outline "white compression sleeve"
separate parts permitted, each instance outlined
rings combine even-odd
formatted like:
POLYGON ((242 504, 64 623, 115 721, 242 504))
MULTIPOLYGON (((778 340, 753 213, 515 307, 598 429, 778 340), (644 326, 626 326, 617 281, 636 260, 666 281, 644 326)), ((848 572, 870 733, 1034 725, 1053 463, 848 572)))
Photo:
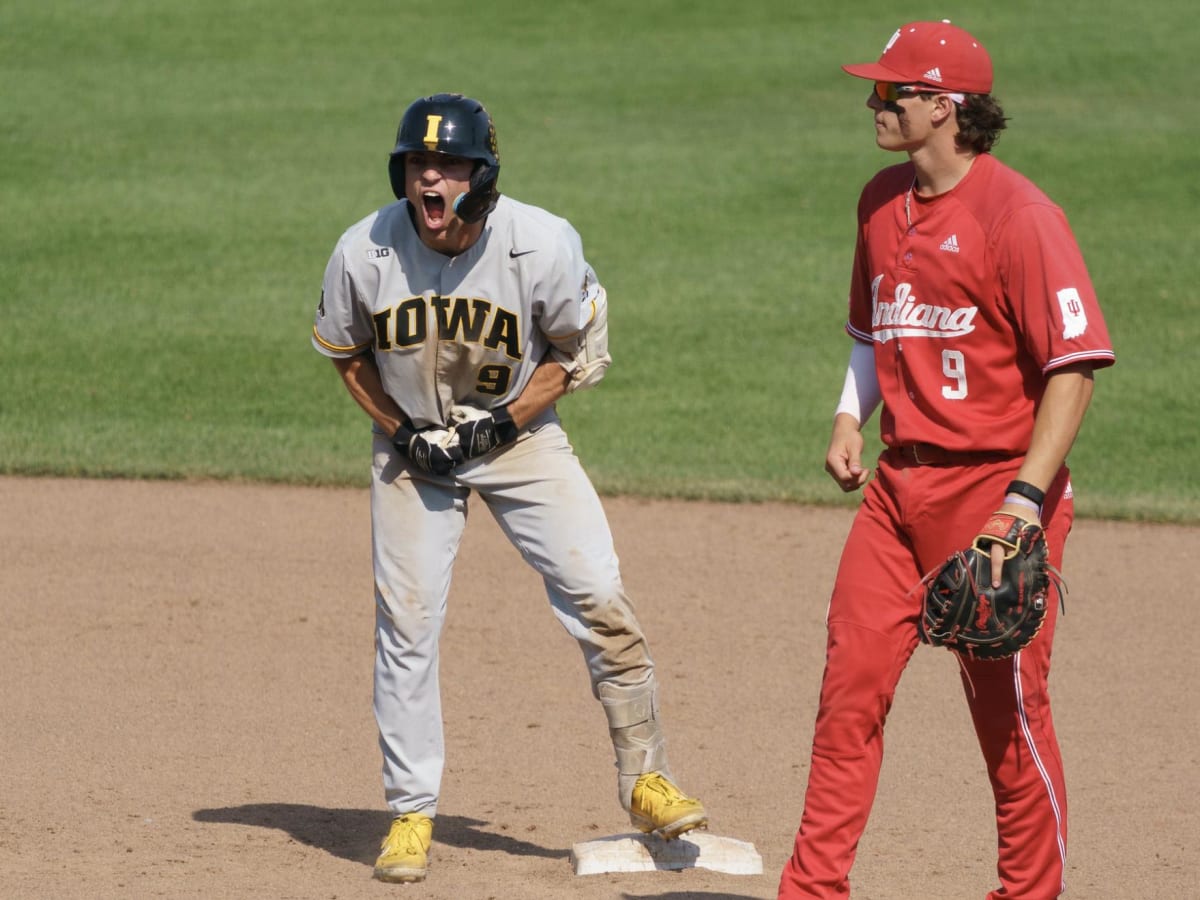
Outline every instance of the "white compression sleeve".
POLYGON ((881 401, 881 393, 875 368, 874 346, 856 341, 852 349, 841 398, 835 414, 846 413, 854 417, 861 425, 871 416, 881 401))

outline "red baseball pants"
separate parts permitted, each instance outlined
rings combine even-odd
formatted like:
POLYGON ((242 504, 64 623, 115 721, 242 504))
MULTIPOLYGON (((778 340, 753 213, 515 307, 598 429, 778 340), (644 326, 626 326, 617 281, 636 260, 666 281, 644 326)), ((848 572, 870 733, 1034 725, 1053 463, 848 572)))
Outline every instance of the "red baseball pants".
MULTIPOLYGON (((921 592, 912 590, 922 576, 970 543, 990 513, 998 508, 1021 460, 985 464, 929 466, 903 462, 889 451, 883 455, 847 538, 829 607, 827 655, 813 742, 809 780, 793 854, 782 869, 779 900, 849 897, 849 873, 875 797, 882 759, 884 725, 901 674, 919 641, 916 628, 922 605, 921 592)), ((1067 810, 1061 759, 1052 721, 1047 683, 1058 602, 1053 602, 1041 631, 1030 645, 1011 658, 997 661, 962 661, 963 686, 995 797, 1000 888, 988 894, 989 900, 1051 900, 1063 891, 1067 810)), ((1043 516, 1052 564, 1061 568, 1064 543, 1074 517, 1065 466, 1047 492, 1043 516)))

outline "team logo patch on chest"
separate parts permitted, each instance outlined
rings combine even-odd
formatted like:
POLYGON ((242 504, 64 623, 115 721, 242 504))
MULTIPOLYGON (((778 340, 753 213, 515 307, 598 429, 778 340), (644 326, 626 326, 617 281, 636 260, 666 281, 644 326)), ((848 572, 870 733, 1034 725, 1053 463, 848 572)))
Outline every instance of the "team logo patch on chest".
POLYGON ((909 283, 900 283, 895 286, 892 302, 880 301, 879 290, 884 276, 879 274, 872 282, 872 327, 874 339, 882 344, 895 338, 908 337, 952 338, 964 336, 974 331, 974 320, 979 310, 973 306, 954 308, 923 303, 919 299, 909 283))

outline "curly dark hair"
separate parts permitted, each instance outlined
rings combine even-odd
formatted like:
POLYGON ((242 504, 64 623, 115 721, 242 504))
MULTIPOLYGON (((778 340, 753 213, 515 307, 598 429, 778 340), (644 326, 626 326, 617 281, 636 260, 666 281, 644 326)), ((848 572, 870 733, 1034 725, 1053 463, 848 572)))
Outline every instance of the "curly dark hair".
POLYGON ((1008 120, 998 102, 989 94, 966 94, 964 103, 956 106, 956 115, 959 131, 955 138, 957 146, 961 149, 970 149, 977 153, 987 153, 999 138, 999 134, 1006 126, 1008 120))
MULTIPOLYGON (((977 153, 987 153, 999 138, 999 132, 1005 128, 1008 120, 998 102, 989 94, 965 94, 963 104, 956 104, 956 120, 960 130, 956 135, 956 145, 961 149, 969 149, 977 153)), ((925 99, 931 99, 943 91, 933 92, 921 91, 916 95, 925 99)))

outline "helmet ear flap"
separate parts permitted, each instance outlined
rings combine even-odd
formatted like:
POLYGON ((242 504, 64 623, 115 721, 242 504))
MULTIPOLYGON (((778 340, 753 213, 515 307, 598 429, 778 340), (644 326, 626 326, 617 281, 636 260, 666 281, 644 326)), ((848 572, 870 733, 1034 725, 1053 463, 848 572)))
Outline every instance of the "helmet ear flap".
POLYGON ((402 200, 406 198, 405 179, 405 153, 393 153, 390 158, 388 168, 390 181, 393 193, 397 200, 402 200))
POLYGON ((500 167, 498 162, 494 164, 480 162, 472 173, 469 190, 459 195, 453 203, 453 210, 463 222, 470 224, 480 221, 494 210, 499 198, 499 193, 496 187, 500 167))

